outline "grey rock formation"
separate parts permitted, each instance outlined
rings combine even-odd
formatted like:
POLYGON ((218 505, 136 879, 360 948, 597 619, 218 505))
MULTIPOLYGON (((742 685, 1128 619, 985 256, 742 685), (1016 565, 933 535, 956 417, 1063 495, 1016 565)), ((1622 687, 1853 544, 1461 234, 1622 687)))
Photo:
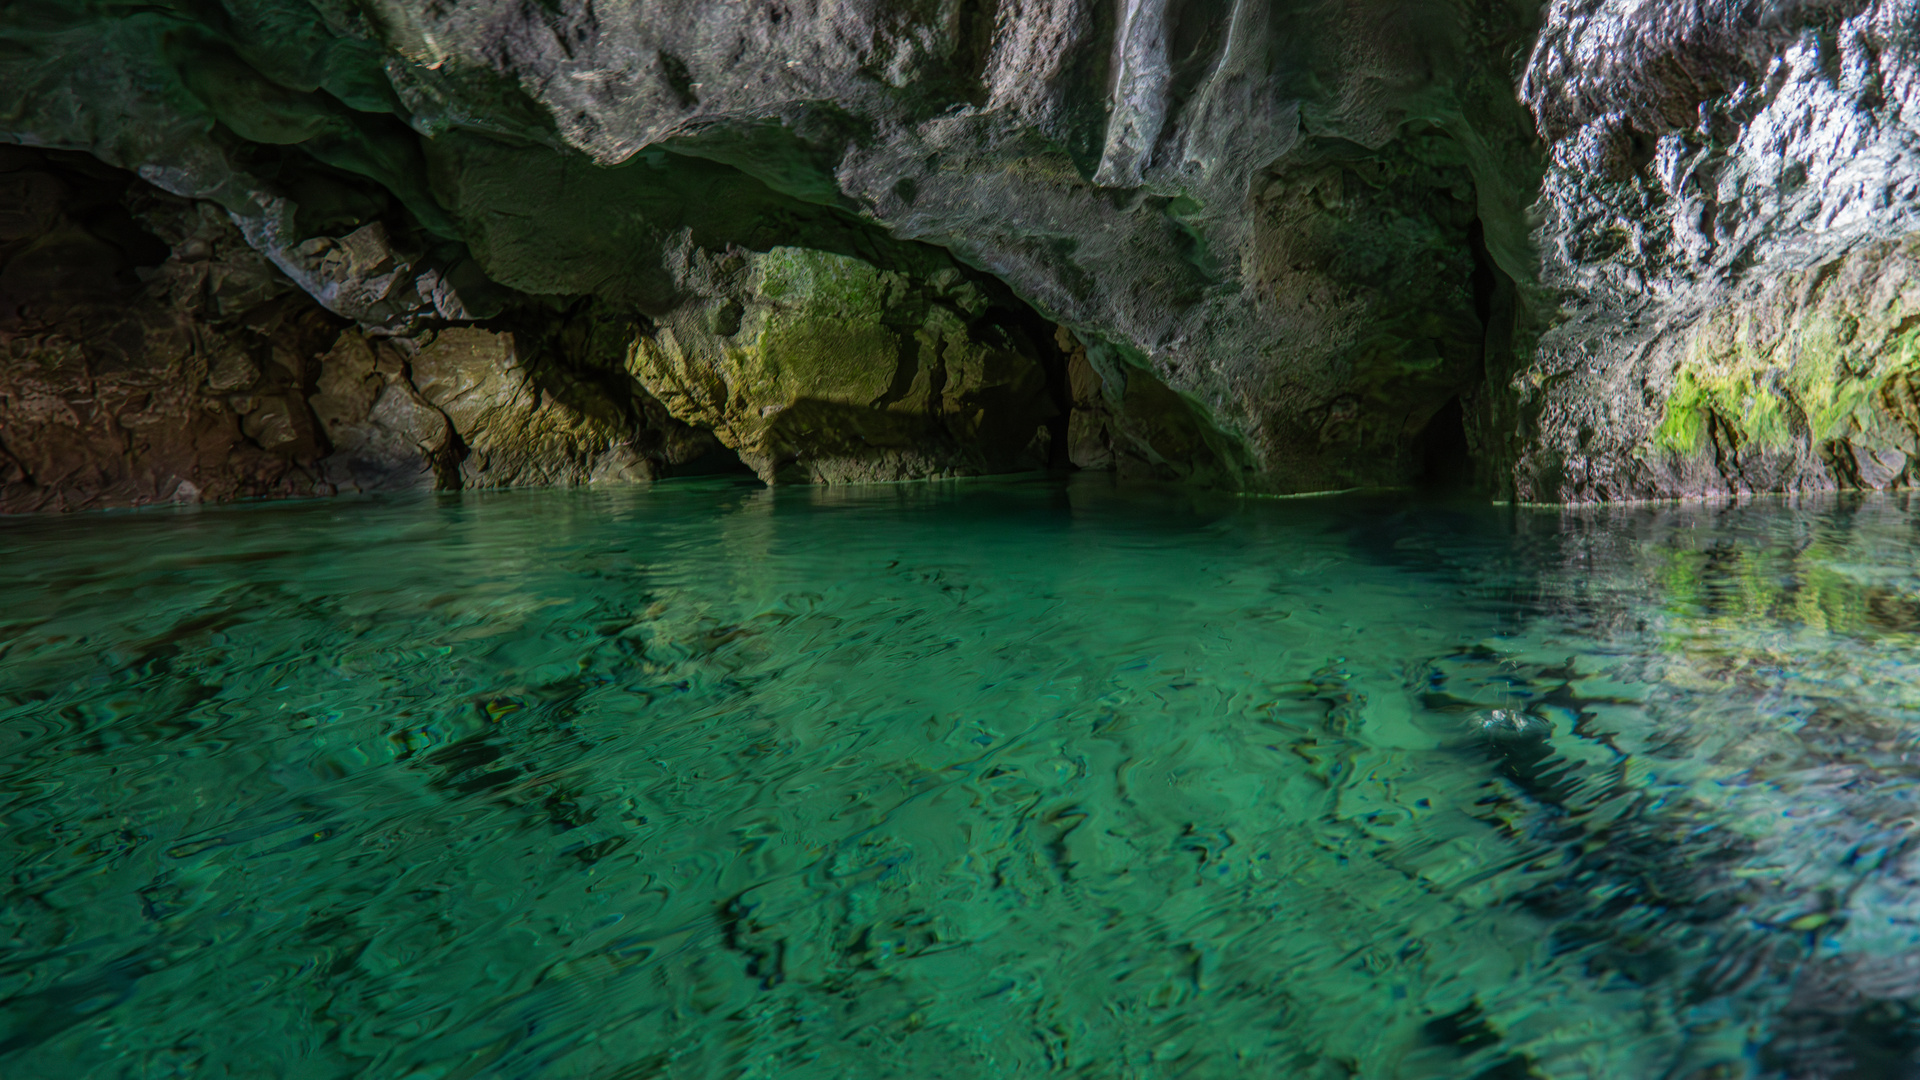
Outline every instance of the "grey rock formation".
POLYGON ((1497 454, 1515 497, 1547 502, 1887 486, 1908 483, 1905 461, 1920 450, 1904 395, 1913 359, 1914 288, 1908 238, 1920 222, 1920 7, 1904 0, 1769 3, 1710 0, 1654 5, 1555 2, 1528 68, 1523 91, 1554 149, 1541 200, 1541 283, 1559 301, 1558 321, 1505 375, 1506 439, 1497 454))
POLYGON ((1477 60, 1517 51, 1527 30, 1524 5, 1172 3, 1148 1, 1117 10, 1072 1, 988 9, 953 3, 810 6, 673 3, 613 11, 500 3, 429 9, 397 4, 382 8, 387 43, 421 68, 515 86, 552 119, 557 138, 605 166, 658 150, 725 163, 790 198, 856 212, 896 237, 934 243, 1006 282, 1025 300, 1108 352, 1116 366, 1144 369, 1198 405, 1224 435, 1247 446, 1243 471, 1213 482, 1284 490, 1399 481, 1417 471, 1417 435, 1450 399, 1477 387, 1485 330, 1473 307, 1476 227, 1506 274, 1527 273, 1521 210, 1532 184, 1531 133, 1501 71, 1477 60))
MULTIPOLYGON (((404 358, 465 331, 514 335, 479 374, 443 381, 451 407, 416 386, 360 404, 375 375, 342 375, 326 415, 382 425, 364 446, 412 446, 437 483, 528 483, 645 475, 700 431, 740 449, 768 479, 878 479, 1026 467, 1044 425, 1052 461, 1252 491, 1299 491, 1472 479, 1497 497, 1569 501, 1907 483, 1915 454, 1897 404, 1906 374, 1905 236, 1919 230, 1913 0, 1443 0, 1127 0, 859 0, 834 5, 667 0, 630 5, 230 0, 221 10, 168 2, 129 10, 60 2, 5 10, 0 139, 88 152, 181 197, 217 206, 288 281, 404 358), (908 424, 891 386, 946 367, 816 334, 815 373, 869 353, 836 387, 754 377, 713 313, 736 306, 757 327, 803 308, 881 324, 897 343, 940 337, 924 299, 1012 359, 979 404, 915 396, 908 424), (898 299, 841 309, 831 294, 780 304, 700 268, 759 265, 778 249, 891 286, 898 299), (490 434, 423 435, 417 410, 451 408, 490 434), (592 432, 541 415, 547 401, 603 403, 592 432), (570 318, 596 321, 593 347, 546 329, 570 318), (966 313, 946 300, 960 284, 988 298, 990 312, 966 313), (561 371, 587 371, 585 396, 539 381, 561 371), (954 411, 978 407, 988 420, 957 434, 954 411), (1807 361, 1802 354, 1831 338, 1844 359, 1807 361)), ((242 434, 262 446, 299 444, 299 409, 269 393, 242 434)))
POLYGON ((1164 468, 1222 486, 1282 490, 1400 482, 1416 474, 1428 421, 1480 387, 1486 328, 1475 282, 1528 274, 1524 216, 1538 163, 1505 66, 1526 45, 1530 13, 1522 3, 1134 3, 1116 11, 1076 0, 988 7, 959 3, 543 5, 273 4, 245 0, 217 21, 188 6, 125 12, 55 5, 5 16, 20 48, 0 62, 0 77, 24 92, 4 127, 16 141, 85 149, 178 194, 223 205, 258 249, 335 313, 393 332, 495 315, 521 295, 600 298, 655 319, 706 299, 681 290, 674 267, 695 252, 808 247, 932 281, 942 248, 1085 340, 1115 403, 1132 371, 1172 390, 1231 452, 1200 469, 1170 458, 1164 468))

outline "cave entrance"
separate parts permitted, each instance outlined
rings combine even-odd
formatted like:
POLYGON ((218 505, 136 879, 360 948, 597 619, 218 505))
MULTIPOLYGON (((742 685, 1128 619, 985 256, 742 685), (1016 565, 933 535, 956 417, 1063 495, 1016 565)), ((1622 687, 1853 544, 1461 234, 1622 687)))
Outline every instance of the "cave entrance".
POLYGON ((695 458, 680 464, 669 466, 666 472, 667 479, 677 479, 691 477, 724 476, 734 475, 757 476, 754 470, 743 461, 736 451, 715 440, 712 447, 695 458))
POLYGON ((1415 486, 1423 492, 1458 493, 1470 490, 1474 487, 1476 470, 1466 430, 1465 409, 1461 397, 1456 395, 1445 403, 1429 420, 1413 442, 1413 477, 1415 486))

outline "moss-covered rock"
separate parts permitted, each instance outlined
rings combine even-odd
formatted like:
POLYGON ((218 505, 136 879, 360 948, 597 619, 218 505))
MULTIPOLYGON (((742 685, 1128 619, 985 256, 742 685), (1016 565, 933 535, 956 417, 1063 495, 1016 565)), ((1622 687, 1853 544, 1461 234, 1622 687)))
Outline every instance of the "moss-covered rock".
POLYGON ((710 429, 768 482, 893 480, 1012 471, 1047 465, 1050 436, 1046 423, 1055 413, 1038 344, 1017 327, 985 318, 989 299, 954 269, 925 278, 880 268, 856 258, 803 248, 777 247, 767 252, 697 253, 689 278, 696 296, 633 341, 628 370, 680 420, 710 429))
POLYGON ((1888 418, 1899 410, 1902 318, 1876 291, 1903 276, 1884 245, 1920 231, 1920 154, 1908 110, 1920 87, 1920 47, 1909 6, 1895 0, 1799 0, 1758 8, 1733 0, 1654 5, 1632 0, 1553 0, 1545 15, 1521 85, 1551 156, 1537 204, 1539 335, 1490 372, 1502 422, 1489 452, 1516 500, 1580 502, 1901 485, 1911 444, 1888 418))
POLYGON ((1635 456, 1658 491, 1697 493, 1901 487, 1913 482, 1912 460, 1920 454, 1920 408, 1912 390, 1920 381, 1920 235, 1865 247, 1813 270, 1781 277, 1700 319, 1652 354, 1664 368, 1653 373, 1663 388, 1656 417, 1635 456))

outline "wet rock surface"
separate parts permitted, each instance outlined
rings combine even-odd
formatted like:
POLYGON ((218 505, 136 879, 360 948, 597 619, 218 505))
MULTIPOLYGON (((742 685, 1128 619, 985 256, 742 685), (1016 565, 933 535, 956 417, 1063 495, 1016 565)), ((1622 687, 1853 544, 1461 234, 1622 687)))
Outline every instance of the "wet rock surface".
POLYGON ((1536 497, 1578 495, 1597 499, 1847 489, 1886 490, 1912 484, 1911 460, 1920 453, 1919 345, 1915 329, 1920 320, 1920 237, 1866 246, 1816 267, 1759 281, 1746 295, 1654 336, 1600 376, 1640 388, 1633 396, 1599 394, 1555 412, 1547 432, 1574 444, 1563 451, 1551 444, 1533 451, 1518 479, 1536 497))
MULTIPOLYGON (((81 151, 229 216, 244 241, 327 314, 407 351, 449 329, 514 334, 514 360, 453 393, 486 435, 423 436, 420 387, 366 407, 380 433, 345 440, 364 461, 408 459, 443 483, 548 483, 649 472, 689 438, 732 447, 768 480, 872 481, 1069 464, 1253 492, 1463 484, 1516 501, 1587 501, 1906 483, 1897 403, 1830 425, 1799 344, 1824 334, 1806 319, 1861 320, 1843 383, 1893 401, 1902 316, 1842 311, 1805 282, 1848 274, 1885 293, 1901 272, 1870 251, 1920 231, 1920 148, 1908 119, 1919 16, 1910 0, 1693 0, 1689 3, 1452 1, 1043 3, 863 2, 825 6, 663 2, 608 10, 581 4, 273 4, 234 0, 217 16, 185 4, 126 10, 52 4, 7 11, 0 78, 19 91, 0 139, 81 151), (847 308, 834 290, 776 304, 716 267, 738 259, 748 278, 776 254, 862 269, 964 326, 935 327, 912 300, 847 308), (920 340, 961 341, 1002 359, 912 392, 917 377, 947 370, 920 340), (794 360, 792 319, 841 322, 794 360), (591 348, 543 327, 580 319, 606 324, 591 348), (984 315, 955 306, 957 288, 992 297, 984 315), (715 330, 712 313, 736 307, 747 330, 715 330), (541 383, 541 371, 589 371, 584 383, 541 383), (765 347, 786 355, 778 375, 761 370, 765 347), (580 416, 535 416, 552 400, 580 416)), ((288 448, 299 411, 264 395, 259 430, 288 448)), ((372 375, 351 375, 328 408, 358 410, 372 375)), ((372 465, 321 471, 316 483, 359 485, 372 465)), ((40 195, 21 185, 3 193, 25 222, 40 195)))
POLYGON ((1541 197, 1540 282, 1559 309, 1532 353, 1519 352, 1506 387, 1507 443, 1496 451, 1517 498, 1550 502, 1902 485, 1914 442, 1903 424, 1909 236, 1920 230, 1920 135, 1913 126, 1920 56, 1913 3, 1856 0, 1769 4, 1715 1, 1669 5, 1555 3, 1535 48, 1521 87, 1553 150, 1541 197))

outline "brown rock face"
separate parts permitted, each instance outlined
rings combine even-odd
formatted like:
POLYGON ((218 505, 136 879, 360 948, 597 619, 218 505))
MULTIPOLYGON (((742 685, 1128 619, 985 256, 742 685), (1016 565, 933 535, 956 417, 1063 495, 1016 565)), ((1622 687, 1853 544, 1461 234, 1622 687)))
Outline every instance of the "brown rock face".
MULTIPOLYGON (((700 458, 715 446, 712 436, 677 422, 626 375, 622 364, 637 323, 587 306, 562 313, 536 309, 492 330, 474 326, 419 330, 407 336, 372 336, 328 311, 249 245, 224 210, 171 196, 81 155, 0 147, 0 349, 0 513, 417 488, 643 481, 700 458)), ((384 259, 373 244, 360 260, 370 266, 384 259)))
POLYGON ((0 317, 0 513, 314 492, 312 466, 325 451, 324 439, 304 402, 317 368, 313 360, 342 332, 342 323, 295 289, 212 207, 175 198, 78 155, 6 148, 0 159, 0 317))

